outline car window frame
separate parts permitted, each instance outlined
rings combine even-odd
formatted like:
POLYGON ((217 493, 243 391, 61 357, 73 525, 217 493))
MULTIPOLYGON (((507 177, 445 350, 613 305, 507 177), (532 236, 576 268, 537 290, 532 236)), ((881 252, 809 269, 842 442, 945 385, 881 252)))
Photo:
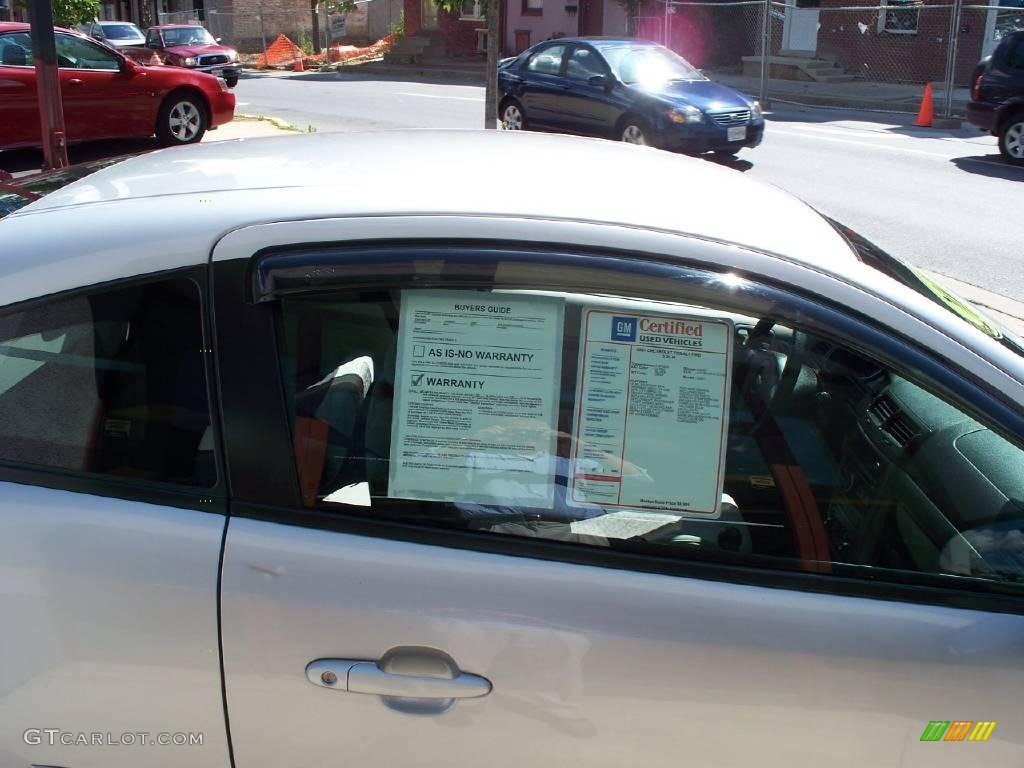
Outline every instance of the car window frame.
POLYGON ((528 56, 523 65, 523 71, 530 75, 559 78, 564 78, 564 74, 567 61, 565 53, 573 48, 570 44, 563 42, 553 42, 537 50, 529 56, 528 56), (562 47, 563 51, 558 71, 554 73, 548 72, 539 72, 530 68, 530 63, 538 56, 556 47, 562 47))
MULTIPOLYGON (((32 59, 32 49, 30 47, 27 56, 27 63, 23 65, 11 64, 4 63, 0 59, 0 68, 14 68, 25 69, 30 68, 34 69, 35 65, 32 59)), ((29 36, 29 42, 31 47, 31 38, 28 31, 16 30, 0 34, 0 43, 7 37, 12 38, 17 35, 22 34, 29 36)))
MULTIPOLYGON (((583 80, 570 77, 568 73, 568 66, 570 61, 577 51, 582 50, 586 51, 597 57, 597 61, 599 62, 603 69, 601 76, 608 77, 612 76, 610 67, 598 50, 591 46, 579 43, 577 43, 572 46, 568 56, 564 56, 563 66, 564 78, 575 83, 590 84, 590 78, 583 80)), ((593 74, 591 77, 598 76, 593 74)))
POLYGON ((94 42, 91 38, 67 33, 57 32, 55 35, 55 43, 62 39, 70 39, 93 48, 101 55, 111 59, 116 67, 112 69, 105 69, 88 67, 68 66, 62 65, 58 63, 58 70, 101 73, 119 73, 122 68, 122 62, 120 58, 112 49, 94 42))
MULTIPOLYGON (((318 274, 315 288, 305 276, 292 285, 281 281, 266 269, 268 256, 303 252, 303 244, 260 251, 249 259, 235 259, 214 263, 215 319, 220 344, 219 371, 233 515, 249 519, 482 552, 801 591, 1024 614, 1024 598, 993 586, 973 591, 950 587, 949 577, 901 579, 897 576, 876 581, 830 574, 803 572, 714 561, 603 550, 541 539, 527 539, 348 515, 342 510, 308 509, 302 503, 275 326, 276 298, 328 289, 335 278, 337 290, 410 287, 425 288, 486 287, 471 278, 465 261, 458 260, 458 279, 449 281, 413 272, 409 267, 410 244, 395 245, 388 260, 377 251, 371 259, 359 256, 359 246, 307 244, 318 270, 291 270, 292 276, 318 274)), ((912 380, 932 382, 941 396, 960 406, 976 397, 980 405, 962 409, 988 424, 1001 424, 1020 441, 1024 440, 1024 416, 996 393, 935 354, 875 324, 872 318, 852 315, 847 308, 755 276, 742 275, 750 280, 747 296, 782 321, 856 348, 863 348, 894 371, 916 371, 912 380), (782 313, 777 310, 782 299, 790 302, 782 313)), ((608 253, 594 248, 566 246, 534 253, 528 244, 517 242, 488 244, 551 266, 584 269, 614 267, 637 278, 672 286, 687 285, 687 297, 645 294, 643 298, 694 301, 690 291, 707 290, 709 268, 649 254, 608 253), (581 267, 580 255, 588 256, 587 264, 581 267)), ((447 241, 437 240, 416 248, 444 248, 447 241)), ((725 246, 694 242, 694 249, 717 249, 725 246)), ((582 284, 558 289, 600 291, 582 284)))
MULTIPOLYGON (((212 354, 206 354, 204 366, 206 394, 213 440, 216 480, 214 485, 204 488, 138 478, 19 463, 0 458, 0 482, 11 482, 45 488, 193 510, 226 513, 228 496, 226 463, 223 454, 222 426, 212 354)), ((154 274, 141 275, 36 297, 0 308, 0 316, 29 311, 55 303, 106 292, 133 288, 176 280, 187 280, 193 283, 198 291, 204 351, 213 346, 208 283, 208 269, 205 265, 170 270, 154 274)))

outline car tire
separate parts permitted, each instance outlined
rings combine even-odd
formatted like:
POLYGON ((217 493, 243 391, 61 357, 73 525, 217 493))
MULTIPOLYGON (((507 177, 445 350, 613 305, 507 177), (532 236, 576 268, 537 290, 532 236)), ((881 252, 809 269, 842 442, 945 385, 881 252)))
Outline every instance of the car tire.
POLYGON ((740 151, 740 148, 724 148, 720 149, 716 149, 712 150, 714 156, 724 160, 735 159, 740 151))
POLYGON ((500 108, 499 117, 500 126, 504 130, 527 130, 527 124, 525 112, 521 104, 514 99, 509 99, 502 103, 500 108))
POLYGON ((634 118, 629 119, 622 123, 618 132, 618 137, 622 142, 627 143, 646 146, 653 146, 650 132, 647 126, 643 121, 634 118))
POLYGON ((225 82, 228 88, 234 88, 237 84, 239 79, 238 75, 233 77, 229 77, 225 78, 225 82))
POLYGON ((199 96, 185 92, 177 92, 167 97, 159 110, 156 128, 156 134, 161 145, 166 146, 186 145, 200 141, 207 130, 206 106, 199 96))
POLYGON ((1018 112, 1005 119, 1000 127, 998 135, 999 149, 1005 160, 1011 164, 1024 166, 1024 112, 1018 112))

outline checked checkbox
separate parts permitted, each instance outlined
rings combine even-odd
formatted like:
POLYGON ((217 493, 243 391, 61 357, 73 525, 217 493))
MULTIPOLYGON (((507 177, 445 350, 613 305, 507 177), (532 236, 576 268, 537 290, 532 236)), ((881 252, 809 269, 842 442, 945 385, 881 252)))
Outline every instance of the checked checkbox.
POLYGON ((425 374, 422 373, 411 376, 412 386, 419 386, 425 374))

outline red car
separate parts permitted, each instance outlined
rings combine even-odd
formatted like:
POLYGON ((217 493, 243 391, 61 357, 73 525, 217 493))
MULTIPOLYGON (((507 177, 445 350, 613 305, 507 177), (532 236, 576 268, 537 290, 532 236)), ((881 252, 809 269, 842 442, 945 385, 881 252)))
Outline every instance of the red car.
POLYGON ((137 61, 148 63, 155 54, 165 64, 206 72, 222 77, 231 89, 237 84, 241 70, 237 52, 232 48, 220 44, 220 38, 215 39, 203 26, 196 24, 168 24, 147 28, 145 47, 135 46, 123 48, 123 52, 137 61))
MULTIPOLYGON (((147 137, 155 134, 164 146, 198 142, 207 130, 232 121, 236 99, 221 79, 209 74, 170 67, 149 67, 141 65, 81 34, 62 29, 55 29, 56 44, 67 140, 73 142, 110 138, 147 137)), ((0 150, 41 145, 41 133, 37 89, 29 24, 0 21, 0 101, 3 116, 0 120, 0 150)))

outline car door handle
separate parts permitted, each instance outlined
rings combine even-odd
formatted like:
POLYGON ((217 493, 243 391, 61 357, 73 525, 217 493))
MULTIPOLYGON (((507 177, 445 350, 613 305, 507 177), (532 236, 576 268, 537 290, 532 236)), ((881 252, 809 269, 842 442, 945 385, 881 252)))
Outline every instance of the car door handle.
POLYGON ((383 656, 379 662, 348 659, 319 659, 308 664, 305 671, 308 680, 316 686, 353 693, 412 699, 431 699, 448 701, 467 698, 476 698, 488 695, 492 689, 490 681, 480 676, 462 672, 450 657, 436 649, 402 647, 393 649, 383 656))
POLYGON ((81 85, 82 81, 81 79, 76 78, 72 78, 67 81, 69 85, 81 85))

